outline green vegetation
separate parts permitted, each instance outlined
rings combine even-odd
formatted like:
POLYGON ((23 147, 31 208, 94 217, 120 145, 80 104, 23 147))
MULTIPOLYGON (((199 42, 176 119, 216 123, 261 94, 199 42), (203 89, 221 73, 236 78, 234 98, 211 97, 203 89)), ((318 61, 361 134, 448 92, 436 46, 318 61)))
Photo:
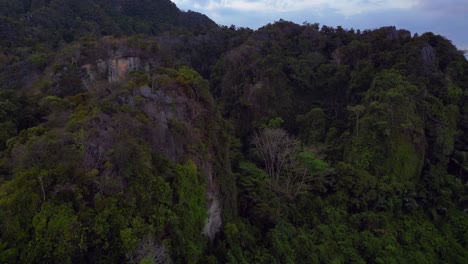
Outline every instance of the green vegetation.
POLYGON ((428 33, 412 37, 409 32, 389 27, 365 31, 280 21, 256 30, 218 26, 201 14, 179 11, 170 1, 5 1, 0 0, 0 263, 465 263, 468 255, 468 61, 445 37, 428 33))

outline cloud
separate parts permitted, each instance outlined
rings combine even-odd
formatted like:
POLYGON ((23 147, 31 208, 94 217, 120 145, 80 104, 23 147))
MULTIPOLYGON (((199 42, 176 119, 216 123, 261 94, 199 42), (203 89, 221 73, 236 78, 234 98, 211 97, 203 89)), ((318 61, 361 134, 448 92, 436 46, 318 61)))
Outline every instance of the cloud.
POLYGON ((416 4, 416 8, 423 11, 427 12, 440 13, 448 14, 452 13, 464 13, 464 14, 468 13, 468 0, 418 0, 418 3, 416 4))
POLYGON ((191 7, 195 8, 199 11, 209 12, 210 13, 223 10, 256 12, 263 13, 269 13, 273 12, 280 13, 285 13, 296 12, 307 9, 307 10, 328 9, 342 15, 349 16, 359 14, 370 11, 389 9, 409 9, 415 6, 419 0, 173 0, 177 5, 183 8, 191 7))

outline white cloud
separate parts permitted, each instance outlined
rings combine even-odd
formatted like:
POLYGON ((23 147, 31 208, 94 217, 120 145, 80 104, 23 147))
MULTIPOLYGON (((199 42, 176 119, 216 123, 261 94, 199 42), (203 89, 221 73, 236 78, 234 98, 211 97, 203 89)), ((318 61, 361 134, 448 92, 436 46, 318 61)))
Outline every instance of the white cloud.
POLYGON ((301 11, 307 9, 311 10, 324 9, 332 10, 337 13, 342 15, 349 16, 360 14, 365 12, 389 9, 409 9, 418 4, 418 0, 198 0, 172 0, 179 6, 184 9, 195 9, 202 12, 211 13, 221 10, 227 10, 249 12, 255 12, 266 13, 270 12, 281 13, 285 13, 301 11))

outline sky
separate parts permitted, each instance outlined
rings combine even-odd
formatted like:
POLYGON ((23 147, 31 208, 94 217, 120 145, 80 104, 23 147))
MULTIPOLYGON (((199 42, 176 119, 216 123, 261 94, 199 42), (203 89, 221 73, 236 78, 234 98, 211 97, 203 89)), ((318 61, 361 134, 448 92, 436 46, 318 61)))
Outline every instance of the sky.
POLYGON ((341 26, 346 29, 375 29, 384 26, 395 26, 399 29, 406 29, 419 34, 429 31, 444 36, 461 50, 468 50, 468 0, 171 0, 182 10, 186 11, 191 10, 205 14, 220 25, 244 27, 255 29, 282 19, 300 24, 307 22, 336 27, 341 26))

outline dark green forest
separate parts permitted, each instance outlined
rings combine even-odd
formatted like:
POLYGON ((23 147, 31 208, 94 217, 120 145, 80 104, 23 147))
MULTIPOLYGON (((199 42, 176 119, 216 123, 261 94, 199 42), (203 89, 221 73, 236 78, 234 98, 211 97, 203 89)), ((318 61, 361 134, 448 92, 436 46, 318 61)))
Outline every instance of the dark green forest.
POLYGON ((429 32, 419 35, 393 26, 364 30, 305 23, 301 25, 281 20, 255 30, 218 25, 201 13, 180 11, 170 0, 10 0, 0 0, 0 263, 414 263, 466 263, 468 254, 468 60, 447 38, 429 32))

